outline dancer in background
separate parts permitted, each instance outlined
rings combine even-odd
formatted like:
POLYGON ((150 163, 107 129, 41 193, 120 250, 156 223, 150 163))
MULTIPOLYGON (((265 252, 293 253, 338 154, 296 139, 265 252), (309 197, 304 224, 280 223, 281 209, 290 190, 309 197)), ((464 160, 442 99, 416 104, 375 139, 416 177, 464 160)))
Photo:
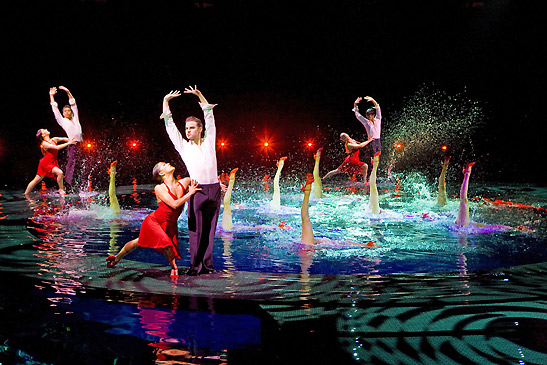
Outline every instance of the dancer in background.
POLYGON ((200 191, 190 199, 188 210, 188 221, 191 267, 187 274, 190 275, 207 274, 215 271, 213 264, 213 243, 220 210, 221 198, 221 186, 218 179, 216 148, 216 127, 213 109, 217 104, 210 104, 200 91, 195 87, 188 86, 183 93, 196 95, 199 99, 199 104, 204 114, 205 124, 205 131, 202 122, 199 118, 192 116, 185 119, 185 133, 188 140, 184 139, 174 123, 172 114, 169 107, 170 100, 181 95, 180 90, 172 91, 163 98, 163 112, 160 118, 164 119, 166 130, 172 143, 184 162, 191 178, 200 182, 200 191))
POLYGON ((76 141, 68 149, 68 156, 67 163, 65 167, 65 179, 68 186, 72 189, 77 189, 78 177, 75 178, 74 173, 75 169, 80 169, 82 161, 81 155, 80 144, 82 141, 82 128, 79 119, 78 107, 74 98, 70 91, 65 86, 59 86, 59 89, 65 91, 69 99, 69 105, 65 105, 62 110, 62 116, 59 110, 58 105, 53 96, 57 93, 57 88, 55 87, 50 88, 49 94, 51 107, 57 123, 64 129, 69 139, 76 141))
POLYGON ((66 195, 63 183, 63 172, 58 165, 57 156, 59 150, 74 144, 76 142, 65 137, 50 137, 50 132, 46 129, 38 129, 36 136, 40 143, 40 147, 43 157, 40 159, 36 175, 33 180, 29 183, 24 193, 25 194, 29 194, 39 182, 43 180, 44 177, 55 177, 59 188, 59 193, 62 195, 66 195), (59 142, 65 142, 65 143, 58 145, 59 142))
POLYGON ((380 106, 372 97, 366 96, 365 98, 359 97, 354 101, 354 106, 353 110, 357 119, 362 123, 366 130, 368 138, 372 140, 371 147, 372 145, 373 155, 380 151, 381 151, 381 143, 380 139, 381 133, 381 119, 382 119, 380 106), (369 108, 366 112, 364 118, 359 112, 358 103, 364 99, 369 102, 373 102, 373 108, 369 108))
POLYGON ((169 263, 171 268, 170 278, 174 278, 178 277, 178 268, 174 259, 180 258, 179 248, 177 238, 178 231, 177 224, 177 220, 183 209, 184 203, 190 199, 199 189, 197 182, 187 177, 177 181, 174 176, 175 168, 168 163, 160 162, 153 167, 153 177, 159 184, 155 186, 154 190, 158 203, 158 208, 146 217, 142 223, 138 238, 132 240, 126 243, 117 255, 109 255, 106 259, 108 267, 112 268, 127 255, 139 247, 146 247, 155 249, 164 255, 169 263))
POLYGON ((342 173, 346 173, 350 174, 359 173, 363 175, 363 180, 366 185, 367 181, 367 176, 368 166, 366 163, 359 160, 359 150, 368 144, 374 139, 371 138, 364 142, 360 143, 353 139, 346 133, 340 133, 340 139, 344 144, 345 150, 348 155, 344 160, 342 164, 336 169, 329 172, 321 179, 324 180, 334 175, 342 173))

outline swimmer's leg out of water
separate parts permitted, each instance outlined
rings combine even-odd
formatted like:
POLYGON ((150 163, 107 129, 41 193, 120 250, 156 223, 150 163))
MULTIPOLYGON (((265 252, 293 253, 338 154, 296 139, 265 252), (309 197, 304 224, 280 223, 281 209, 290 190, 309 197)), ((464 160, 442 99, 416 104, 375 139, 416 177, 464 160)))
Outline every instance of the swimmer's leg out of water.
POLYGON ((438 180, 438 192, 437 201, 439 205, 443 205, 443 206, 447 204, 446 181, 446 173, 449 163, 451 156, 445 156, 443 162, 441 162, 442 170, 438 180))
POLYGON ((304 192, 304 196, 301 209, 302 230, 301 235, 301 240, 303 244, 309 245, 314 244, 314 236, 310 218, 309 217, 309 201, 311 190, 311 185, 314 180, 313 176, 308 175, 306 181, 302 187, 302 191, 304 192))
POLYGON ((281 204, 280 203, 280 188, 279 183, 281 171, 283 169, 284 163, 284 161, 288 158, 286 157, 282 157, 277 163, 277 171, 274 178, 274 192, 272 200, 272 206, 275 208, 280 208, 281 204))
POLYGON ((120 209, 119 203, 116 194, 116 190, 115 179, 116 173, 117 161, 113 161, 115 162, 112 162, 108 171, 110 176, 109 188, 108 190, 110 203, 110 207, 115 214, 119 214, 121 210, 120 209))
POLYGON ((235 180, 235 174, 239 168, 235 168, 230 172, 229 179, 229 184, 223 200, 224 208, 222 218, 222 228, 225 230, 232 230, 233 226, 231 211, 231 195, 235 180))
POLYGON ((463 168, 463 172, 464 176, 460 192, 460 202, 458 215, 456 219, 455 224, 462 227, 466 227, 470 224, 469 211, 469 203, 467 194, 468 190, 469 180, 472 168, 475 163, 474 161, 463 168))
POLYGON ((313 194, 314 198, 321 198, 322 196, 322 183, 321 179, 319 175, 319 168, 320 162, 321 152, 323 148, 322 147, 317 150, 315 155, 314 156, 315 162, 313 172, 314 185, 313 186, 313 194))
POLYGON ((372 160, 373 166, 370 177, 369 182, 370 186, 369 203, 369 208, 373 214, 378 214, 380 213, 378 192, 376 182, 377 174, 377 170, 379 162, 379 157, 381 153, 380 150, 374 154, 374 156, 372 160))

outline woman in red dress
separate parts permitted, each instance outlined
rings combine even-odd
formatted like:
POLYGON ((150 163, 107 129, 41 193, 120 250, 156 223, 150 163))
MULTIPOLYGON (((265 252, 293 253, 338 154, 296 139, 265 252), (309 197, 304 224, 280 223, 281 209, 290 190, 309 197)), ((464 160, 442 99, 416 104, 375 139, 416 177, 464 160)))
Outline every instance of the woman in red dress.
POLYGON ((175 260, 180 258, 179 249, 177 238, 178 231, 177 226, 177 220, 183 209, 184 204, 196 191, 201 190, 198 186, 198 182, 187 177, 177 181, 174 177, 175 168, 168 163, 160 162, 153 168, 153 173, 154 179, 161 183, 155 186, 154 190, 158 203, 158 208, 145 218, 141 226, 139 237, 126 243, 117 255, 109 255, 106 259, 108 267, 113 267, 126 255, 139 247, 147 247, 155 249, 159 252, 164 254, 171 267, 171 272, 170 276, 174 278, 178 277, 178 269, 175 260))
POLYGON ((368 166, 366 163, 359 160, 359 150, 365 146, 373 140, 372 138, 364 142, 360 143, 353 139, 346 133, 341 133, 340 136, 341 141, 344 142, 345 150, 348 155, 343 162, 338 168, 327 173, 322 179, 323 180, 331 176, 342 173, 354 174, 359 173, 363 175, 363 179, 366 185, 366 180, 367 176, 368 166))
POLYGON ((55 177, 56 180, 59 187, 59 192, 61 195, 65 195, 63 184, 63 172, 59 167, 57 159, 58 151, 76 142, 65 137, 50 137, 50 132, 46 129, 39 129, 36 135, 37 139, 41 142, 40 147, 43 156, 39 163, 36 176, 34 178, 28 185, 24 194, 28 194, 45 177, 55 177), (57 142, 66 142, 58 146, 57 142))

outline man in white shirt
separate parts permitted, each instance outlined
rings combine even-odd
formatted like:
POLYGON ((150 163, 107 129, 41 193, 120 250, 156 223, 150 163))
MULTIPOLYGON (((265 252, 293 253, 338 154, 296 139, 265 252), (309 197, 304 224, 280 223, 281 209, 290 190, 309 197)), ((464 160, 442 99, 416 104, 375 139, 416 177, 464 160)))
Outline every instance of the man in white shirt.
POLYGON ((65 182, 69 188, 74 189, 78 183, 74 177, 74 171, 77 164, 79 169, 81 166, 81 156, 80 145, 82 141, 82 128, 80 124, 78 109, 74 98, 69 90, 63 86, 59 86, 59 89, 64 91, 67 93, 69 100, 69 105, 65 105, 62 110, 62 116, 54 97, 57 92, 57 87, 51 87, 49 92, 50 98, 50 102, 54 116, 57 122, 65 131, 69 140, 73 140, 77 142, 67 147, 67 152, 68 156, 65 170, 65 182))
POLYGON ((201 92, 194 86, 185 89, 184 93, 197 95, 199 99, 199 104, 204 113, 205 125, 205 133, 202 137, 203 127, 202 121, 198 118, 193 116, 188 117, 185 122, 185 133, 187 138, 185 140, 175 125, 169 106, 169 100, 181 95, 180 91, 172 91, 163 98, 163 112, 160 118, 164 119, 167 132, 175 148, 181 157, 192 179, 198 181, 200 190, 190 198, 188 208, 189 243, 191 260, 191 265, 188 275, 196 275, 214 272, 212 252, 216 228, 220 210, 221 196, 221 189, 218 178, 216 150, 216 127, 212 109, 217 104, 209 104, 201 92))
POLYGON ((373 103, 373 108, 369 108, 366 112, 364 117, 360 114, 358 106, 359 102, 364 99, 360 97, 357 98, 354 103, 354 108, 351 110, 354 111, 356 117, 363 125, 367 131, 368 139, 373 138, 371 144, 373 151, 373 155, 382 150, 381 149, 381 144, 380 140, 381 130, 381 110, 379 105, 370 95, 363 98, 367 101, 373 103))

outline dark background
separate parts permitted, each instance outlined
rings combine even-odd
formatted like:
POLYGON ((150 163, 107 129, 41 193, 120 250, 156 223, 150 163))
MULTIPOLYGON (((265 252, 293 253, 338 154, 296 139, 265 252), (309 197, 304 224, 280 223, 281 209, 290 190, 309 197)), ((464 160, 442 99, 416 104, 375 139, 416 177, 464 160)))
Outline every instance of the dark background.
MULTIPOLYGON (((136 177, 139 183, 148 183, 152 166, 159 160, 173 161, 184 174, 183 164, 168 139, 160 119, 162 98, 168 91, 196 84, 215 107, 219 141, 225 139, 228 147, 218 152, 220 173, 239 166, 242 172, 275 173, 275 159, 288 155, 287 170, 299 172, 311 172, 309 158, 316 147, 325 146, 322 173, 339 165, 342 151, 337 137, 341 130, 363 136, 365 131, 350 112, 356 96, 371 95, 381 104, 384 116, 383 133, 390 133, 390 111, 402 108, 405 98, 426 85, 451 93, 465 92, 470 98, 480 101, 485 111, 484 126, 475 138, 478 178, 491 181, 544 183, 543 138, 540 108, 544 101, 545 60, 544 17, 539 1, 516 0, 452 1, 339 0, 330 2, 248 1, 123 0, 85 1, 49 1, 15 1, 3 5, 2 18, 3 69, 4 76, 0 141, 1 188, 23 189, 34 175, 40 154, 35 135, 38 128, 48 128, 54 136, 64 136, 63 130, 55 123, 49 104, 48 88, 61 85, 68 87, 77 100, 86 141, 91 141, 94 147, 87 152, 89 173, 99 186, 107 181, 106 166, 116 158, 119 162, 119 184, 126 184, 136 177), (263 152, 259 144, 266 136, 273 147, 263 152), (315 147, 306 151, 304 141, 312 138, 315 147), (131 141, 137 141, 137 148, 130 147, 131 141)), ((201 115, 196 96, 184 95, 170 103, 176 120, 181 123, 188 114, 201 115)), ((55 96, 61 107, 68 102, 62 90, 55 96)))

